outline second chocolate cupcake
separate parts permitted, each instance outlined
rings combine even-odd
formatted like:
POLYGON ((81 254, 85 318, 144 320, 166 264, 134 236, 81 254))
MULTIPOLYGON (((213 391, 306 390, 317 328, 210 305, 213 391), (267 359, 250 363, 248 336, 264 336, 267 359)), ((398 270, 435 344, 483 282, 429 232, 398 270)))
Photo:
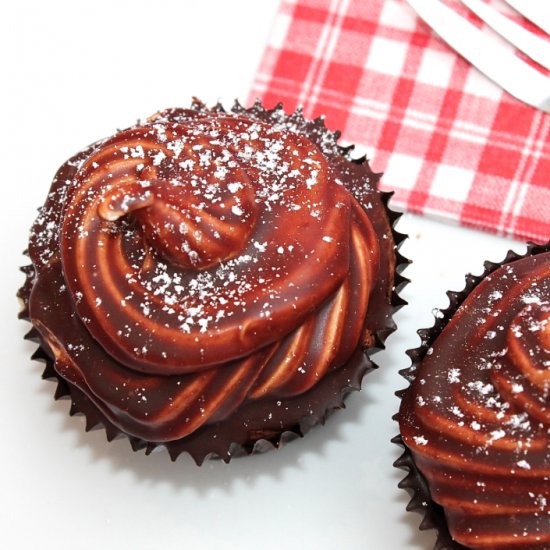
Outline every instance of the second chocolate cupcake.
POLYGON ((403 392, 399 420, 401 436, 397 441, 405 445, 406 452, 395 464, 410 471, 401 486, 412 490, 415 496, 408 507, 424 513, 423 528, 434 527, 438 530, 437 549, 503 549, 542 550, 550 547, 550 246, 531 246, 524 258, 510 252, 503 264, 487 263, 485 273, 480 277, 469 276, 465 290, 459 293, 449 293, 451 304, 442 314, 432 329, 420 331, 423 346, 410 352, 414 365, 403 373, 412 385, 403 392))

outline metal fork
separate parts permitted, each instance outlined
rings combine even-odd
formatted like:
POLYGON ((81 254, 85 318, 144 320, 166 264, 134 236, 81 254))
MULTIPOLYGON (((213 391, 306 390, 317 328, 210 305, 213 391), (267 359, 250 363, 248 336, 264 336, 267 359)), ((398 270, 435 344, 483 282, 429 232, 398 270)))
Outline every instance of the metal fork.
MULTIPOLYGON (((515 55, 513 51, 486 34, 439 0, 407 0, 420 17, 448 44, 488 77, 518 99, 550 114, 550 79, 515 55)), ((520 50, 540 64, 550 69, 550 43, 532 34, 499 13, 488 5, 478 0, 460 0, 502 36, 520 50)), ((506 0, 516 8, 521 4, 521 0, 506 0)), ((539 4, 546 4, 547 14, 550 20, 550 2, 539 2, 539 4)), ((548 21, 540 23, 535 21, 542 28, 548 21)), ((537 19, 531 12, 530 19, 537 19)))

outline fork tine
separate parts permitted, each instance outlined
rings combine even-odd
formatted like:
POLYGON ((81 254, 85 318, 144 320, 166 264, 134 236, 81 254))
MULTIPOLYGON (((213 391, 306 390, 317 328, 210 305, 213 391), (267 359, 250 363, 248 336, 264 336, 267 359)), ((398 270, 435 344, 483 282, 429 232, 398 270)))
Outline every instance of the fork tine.
POLYGON ((477 15, 505 39, 532 59, 545 68, 550 69, 550 43, 528 31, 485 3, 480 0, 461 0, 469 9, 477 15))
POLYGON ((505 2, 514 8, 519 13, 543 30, 548 34, 550 34, 550 12, 548 3, 541 0, 537 2, 533 1, 529 2, 524 0, 505 0, 505 2))

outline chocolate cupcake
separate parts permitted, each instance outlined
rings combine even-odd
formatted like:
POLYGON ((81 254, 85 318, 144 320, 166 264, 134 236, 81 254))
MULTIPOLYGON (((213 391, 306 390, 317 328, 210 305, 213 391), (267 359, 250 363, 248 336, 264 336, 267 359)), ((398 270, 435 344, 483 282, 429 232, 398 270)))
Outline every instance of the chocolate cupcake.
POLYGON ((328 132, 321 119, 306 122, 299 112, 287 116, 280 106, 267 111, 258 102, 249 110, 237 104, 228 113, 219 105, 210 110, 195 100, 190 109, 170 109, 93 144, 61 166, 31 232, 26 284, 19 292, 26 306, 21 315, 34 325, 29 336, 41 344, 35 356, 46 361, 45 376, 59 379, 57 395, 71 395, 72 409, 87 416, 87 427, 103 424, 110 439, 121 433, 129 437, 134 450, 165 445, 173 459, 186 450, 199 464, 211 453, 228 461, 232 456, 272 447, 301 434, 343 403, 344 396, 359 388, 363 374, 374 366, 368 357, 394 328, 391 313, 403 303, 394 290, 405 280, 397 273, 403 262, 396 249, 402 237, 391 229, 397 215, 387 210, 388 195, 377 191, 378 176, 371 171, 365 159, 351 160, 350 149, 337 146, 338 133, 328 132))
POLYGON ((401 436, 394 441, 405 446, 405 452, 395 465, 410 471, 400 486, 413 491, 413 497, 408 508, 420 511, 425 515, 421 528, 434 527, 438 532, 437 549, 550 549, 550 244, 542 246, 530 245, 524 257, 510 252, 502 264, 486 263, 484 275, 467 277, 466 289, 459 293, 448 292, 451 304, 439 317, 432 329, 419 331, 423 345, 409 353, 413 361, 412 367, 402 372, 410 383, 409 388, 397 394, 403 399, 398 417, 401 436))

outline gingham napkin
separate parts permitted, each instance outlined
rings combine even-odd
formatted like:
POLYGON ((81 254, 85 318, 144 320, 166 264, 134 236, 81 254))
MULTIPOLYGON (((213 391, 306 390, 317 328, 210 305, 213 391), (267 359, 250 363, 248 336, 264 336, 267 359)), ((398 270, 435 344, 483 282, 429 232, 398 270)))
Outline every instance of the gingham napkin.
MULTIPOLYGON (((502 234, 545 242, 550 238, 550 116, 519 102, 491 82, 445 44, 419 19, 404 0, 282 0, 261 65, 252 88, 251 99, 258 97, 270 108, 281 100, 288 113, 302 104, 306 118, 325 115, 328 128, 341 130, 343 141, 366 146, 373 170, 383 172, 382 189, 395 191, 394 207, 502 234)), ((529 26, 519 15, 512 17, 529 26)))

